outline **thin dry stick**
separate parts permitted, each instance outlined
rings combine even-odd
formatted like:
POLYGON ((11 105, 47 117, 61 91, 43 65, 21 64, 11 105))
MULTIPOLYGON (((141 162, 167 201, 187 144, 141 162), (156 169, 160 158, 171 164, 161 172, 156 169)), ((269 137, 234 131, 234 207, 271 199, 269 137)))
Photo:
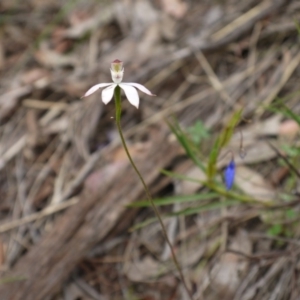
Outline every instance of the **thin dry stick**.
POLYGON ((55 213, 67 208, 77 203, 78 201, 78 197, 74 197, 69 200, 65 202, 57 204, 54 204, 43 209, 42 211, 28 215, 20 219, 16 220, 0 225, 0 233, 2 233, 34 221, 55 213))
POLYGON ((206 58, 201 51, 198 51, 195 55, 198 60, 203 68, 213 88, 219 93, 222 100, 230 107, 232 106, 232 102, 230 97, 226 91, 223 84, 221 82, 216 75, 206 58))
POLYGON ((265 107, 271 104, 271 103, 281 90, 293 73, 296 69, 300 63, 300 53, 299 53, 294 50, 297 48, 293 48, 291 52, 295 51, 297 54, 285 65, 284 64, 282 68, 283 70, 281 77, 277 83, 268 93, 265 99, 262 100, 263 106, 259 106, 257 110, 256 115, 257 119, 261 117, 265 110, 265 107))
POLYGON ((259 16, 266 11, 268 11, 273 8, 272 7, 273 5, 272 1, 267 0, 259 4, 238 17, 230 23, 215 33, 211 36, 211 40, 215 42, 219 41, 227 36, 227 37, 231 34, 238 28, 243 28, 244 25, 252 20, 259 19, 259 16))
POLYGON ((135 171, 143 185, 146 195, 151 204, 152 207, 158 219, 161 226, 164 237, 168 244, 170 248, 173 260, 177 269, 179 273, 180 278, 188 295, 191 300, 193 300, 193 297, 187 285, 182 271, 180 265, 178 261, 173 247, 170 241, 165 227, 161 218, 158 210, 154 202, 147 186, 141 174, 137 168, 131 156, 126 144, 122 131, 121 124, 120 119, 121 121, 121 91, 119 86, 117 86, 114 93, 115 102, 116 110, 116 123, 123 146, 130 162, 135 171))

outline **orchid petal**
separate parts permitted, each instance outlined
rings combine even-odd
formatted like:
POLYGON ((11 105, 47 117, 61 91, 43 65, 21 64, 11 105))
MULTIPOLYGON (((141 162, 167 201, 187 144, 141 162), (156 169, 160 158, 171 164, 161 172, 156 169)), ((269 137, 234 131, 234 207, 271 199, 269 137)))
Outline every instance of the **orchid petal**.
POLYGON ((157 96, 153 94, 147 89, 147 88, 140 84, 136 83, 121 83, 123 84, 132 86, 139 89, 141 91, 151 96, 157 96))
POLYGON ((101 88, 114 84, 112 83, 101 83, 96 85, 95 85, 90 88, 85 94, 82 98, 84 97, 88 97, 89 96, 95 92, 100 88, 101 88))
POLYGON ((113 96, 115 88, 118 85, 116 84, 111 84, 110 86, 102 90, 102 102, 105 104, 109 103, 111 100, 113 96))
POLYGON ((139 96, 135 88, 126 84, 122 83, 118 85, 124 90, 124 91, 128 100, 131 104, 137 108, 139 107, 139 96))

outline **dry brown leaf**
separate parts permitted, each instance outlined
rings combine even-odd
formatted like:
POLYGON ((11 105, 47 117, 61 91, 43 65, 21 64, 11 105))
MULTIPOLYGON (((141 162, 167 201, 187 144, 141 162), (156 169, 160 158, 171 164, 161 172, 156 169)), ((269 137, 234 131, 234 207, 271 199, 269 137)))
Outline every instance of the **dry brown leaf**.
POLYGON ((135 56, 137 43, 136 42, 133 38, 127 37, 129 38, 124 39, 123 41, 119 42, 118 47, 114 48, 113 50, 108 52, 107 55, 103 56, 102 61, 103 68, 109 66, 111 62, 117 58, 125 62, 127 62, 132 61, 135 56))
POLYGON ((69 299, 72 300, 77 299, 81 299, 90 300, 94 298, 92 298, 87 296, 85 292, 84 294, 84 291, 74 283, 73 282, 68 284, 67 284, 64 289, 64 295, 65 299, 69 299))
POLYGON ((193 265, 197 263, 202 257, 207 249, 207 243, 202 241, 198 239, 192 238, 191 240, 186 243, 181 245, 180 251, 178 253, 178 258, 181 265, 181 266, 185 267, 193 265))
POLYGON ((257 172, 247 167, 243 166, 238 166, 236 169, 236 173, 235 182, 245 193, 257 199, 269 201, 276 197, 276 193, 274 189, 268 181, 261 175, 257 172))
MULTIPOLYGON (((211 272, 212 283, 216 290, 224 295, 228 296, 233 294, 240 283, 242 278, 247 272, 249 263, 242 257, 234 253, 228 252, 222 255, 220 262, 214 266, 211 272)), ((250 255, 252 251, 252 243, 246 231, 240 229, 233 239, 228 248, 232 250, 241 252, 247 255, 250 255)))
POLYGON ((144 0, 139 0, 141 1, 136 1, 135 5, 133 7, 133 11, 131 16, 132 30, 132 35, 136 38, 142 38, 144 34, 145 30, 146 32, 150 26, 156 24, 157 26, 157 22, 159 19, 159 13, 153 6, 150 1, 144 0), (147 12, 146 14, 144 13, 147 12))
POLYGON ((279 135, 288 137, 293 138, 294 138, 299 131, 299 126, 297 122, 293 120, 286 120, 280 124, 279 131, 279 135))
POLYGON ((168 14, 177 19, 181 19, 186 15, 188 7, 187 3, 181 0, 161 0, 162 6, 164 11, 168 14))
POLYGON ((127 166, 127 161, 123 160, 118 160, 120 161, 114 162, 109 164, 103 168, 95 171, 89 175, 86 179, 84 184, 89 190, 93 191, 97 191, 97 190, 101 184, 102 185, 109 184, 111 179, 112 178, 118 173, 122 171, 123 168, 127 166))
POLYGON ((140 64, 144 61, 148 59, 151 55, 156 55, 164 48, 160 46, 160 34, 161 30, 159 24, 156 23, 148 27, 148 28, 144 33, 143 37, 141 41, 137 46, 137 55, 140 59, 136 60, 136 64, 140 64))
MULTIPOLYGON (((133 143, 131 144, 127 142, 127 147, 134 161, 135 159, 138 165, 140 160, 142 162, 145 158, 146 160, 145 153, 146 153, 148 148, 151 146, 149 141, 144 141, 146 142, 139 142, 133 143)), ((128 157, 123 147, 121 145, 120 147, 116 147, 114 151, 110 153, 109 157, 114 161, 124 160, 128 161, 128 157)))
POLYGON ((1 120, 6 117, 15 109, 19 102, 20 98, 20 97, 25 96, 25 95, 30 93, 32 89, 30 86, 23 86, 21 87, 19 86, 4 94, 0 96, 0 120, 1 120))
POLYGON ((141 282, 142 281, 149 280, 150 278, 154 278, 160 275, 162 270, 164 268, 162 264, 156 261, 151 257, 150 256, 146 256, 146 257, 138 261, 133 261, 130 263, 128 263, 125 272, 129 279, 133 281, 141 282))
POLYGON ((73 26, 61 32, 61 37, 76 38, 80 38, 86 34, 86 33, 94 30, 110 22, 113 18, 113 9, 112 5, 107 5, 109 6, 103 7, 93 16, 89 16, 91 17, 84 16, 84 18, 78 18, 78 13, 75 17, 75 15, 71 15, 72 19, 71 20, 71 24, 72 22, 73 26))
MULTIPOLYGON (((247 126, 241 128, 241 130, 243 137, 243 146, 246 147, 250 145, 251 146, 257 143, 257 139, 260 137, 266 136, 270 135, 275 136, 279 134, 280 127, 280 123, 283 117, 279 115, 275 115, 263 121, 255 122, 256 123, 251 123, 247 126)), ((235 149, 239 149, 241 140, 241 134, 238 130, 233 136, 232 139, 229 144, 229 147, 235 149)))
POLYGON ((46 87, 49 83, 50 79, 50 74, 47 70, 40 68, 34 68, 24 72, 21 76, 21 82, 26 85, 31 84, 32 84, 37 88, 42 88, 46 87))
MULTIPOLYGON (((42 123, 41 125, 43 126, 43 134, 55 134, 65 132, 67 131, 69 124, 69 118, 65 115, 64 115, 61 117, 56 119, 49 124, 47 122, 44 127, 42 123)), ((52 111, 56 112, 55 108, 54 110, 53 108, 52 111)))
POLYGON ((57 52, 49 48, 47 44, 43 43, 38 51, 35 52, 34 55, 37 61, 41 64, 47 67, 56 68, 54 67, 71 66, 75 66, 78 64, 79 60, 75 56, 69 55, 64 55, 57 52))
POLYGON ((233 151, 236 155, 235 156, 235 161, 237 165, 244 164, 255 163, 267 161, 277 156, 276 152, 270 147, 268 143, 262 140, 253 140, 252 144, 245 147, 245 143, 244 145, 246 153, 246 155, 243 159, 239 155, 239 150, 240 144, 234 148, 229 147, 224 149, 221 153, 219 157, 220 159, 218 163, 218 168, 221 168, 227 165, 230 158, 230 155, 228 158, 228 155, 229 151, 233 151))
POLYGON ((118 47, 116 47, 111 51, 109 51, 106 55, 102 57, 102 62, 101 66, 108 66, 113 60, 117 58, 125 62, 132 62, 132 67, 139 67, 148 59, 161 53, 166 48, 160 43, 161 39, 162 31, 160 24, 158 23, 159 19, 159 13, 149 1, 143 0, 136 2, 133 7, 130 20, 132 30, 131 35, 119 42, 118 47), (144 14, 146 10, 148 14, 144 14))
MULTIPOLYGON (((178 185, 178 190, 180 194, 186 195, 190 195, 195 193, 202 185, 199 183, 188 181, 180 181, 175 183, 178 185)), ((202 170, 195 166, 193 166, 183 175, 185 176, 196 179, 200 181, 205 181, 206 179, 206 175, 202 170)))
POLYGON ((170 17, 170 16, 166 14, 162 16, 160 25, 161 27, 161 33, 164 38, 165 39, 169 41, 174 41, 176 38, 176 20, 170 17))

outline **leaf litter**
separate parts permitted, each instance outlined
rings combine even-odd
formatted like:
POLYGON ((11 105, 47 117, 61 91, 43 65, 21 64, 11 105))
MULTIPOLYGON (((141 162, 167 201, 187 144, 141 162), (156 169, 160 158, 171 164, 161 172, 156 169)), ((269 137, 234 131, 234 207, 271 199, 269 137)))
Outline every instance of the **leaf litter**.
POLYGON ((102 106, 99 93, 86 100, 79 100, 85 91, 97 82, 110 82, 109 65, 116 58, 125 62, 127 82, 142 82, 158 95, 154 100, 141 96, 141 108, 137 111, 124 101, 124 132, 131 152, 138 165, 146 170, 145 178, 156 198, 203 194, 202 200, 176 202, 159 208, 163 216, 175 215, 164 220, 188 283, 196 299, 300 299, 297 263, 300 254, 297 245, 299 221, 298 215, 299 179, 283 158, 299 170, 299 127, 295 115, 300 115, 298 74, 300 60, 297 29, 300 7, 295 1, 227 1, 220 3, 208 1, 161 0, 157 1, 68 1, 26 1, 18 4, 10 1, 1 1, 0 56, 0 187, 1 191, 0 212, 0 292, 6 300, 13 294, 16 299, 159 299, 186 299, 156 221, 131 232, 133 227, 154 217, 148 207, 124 207, 145 198, 130 170, 114 125, 114 104, 102 106), (242 159, 235 153, 236 173, 233 193, 224 196, 205 185, 206 173, 185 156, 165 122, 165 118, 175 117, 185 132, 200 121, 207 133, 205 138, 198 140, 197 157, 203 165, 207 163, 216 138, 225 127, 233 114, 242 108, 242 116, 231 138, 219 154, 216 163, 216 179, 222 184, 222 170, 228 163, 227 151, 239 152, 241 130, 246 156, 242 159), (163 176, 160 169, 167 169, 198 182, 163 176), (237 192, 260 201, 243 203, 234 198, 237 192), (39 260, 50 258, 40 268, 29 259, 40 253, 39 260), (93 222, 101 215, 107 222, 99 230, 93 222), (279 98, 287 106, 280 110, 275 104, 279 98), (273 202, 270 211, 264 200, 273 202), (69 232, 61 232, 59 228, 68 228, 69 232), (217 196, 204 197, 212 192, 217 196), (24 274, 31 274, 24 282, 24 274))

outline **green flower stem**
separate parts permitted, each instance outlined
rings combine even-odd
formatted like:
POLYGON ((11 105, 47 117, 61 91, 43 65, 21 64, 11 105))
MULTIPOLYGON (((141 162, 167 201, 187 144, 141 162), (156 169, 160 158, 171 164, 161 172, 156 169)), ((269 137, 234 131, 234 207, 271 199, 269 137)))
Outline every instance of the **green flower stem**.
POLYGON ((117 86, 114 91, 114 95, 116 110, 116 123, 121 140, 126 153, 131 164, 139 178, 144 188, 147 197, 150 202, 153 209, 158 219, 161 226, 164 237, 168 244, 170 248, 173 260, 177 270, 178 270, 180 278, 188 295, 191 300, 193 300, 193 296, 188 288, 184 278, 184 276, 172 245, 168 237, 167 232, 157 207, 155 205, 148 188, 141 174, 137 168, 130 154, 128 149, 122 132, 121 123, 121 90, 119 86, 117 86))

